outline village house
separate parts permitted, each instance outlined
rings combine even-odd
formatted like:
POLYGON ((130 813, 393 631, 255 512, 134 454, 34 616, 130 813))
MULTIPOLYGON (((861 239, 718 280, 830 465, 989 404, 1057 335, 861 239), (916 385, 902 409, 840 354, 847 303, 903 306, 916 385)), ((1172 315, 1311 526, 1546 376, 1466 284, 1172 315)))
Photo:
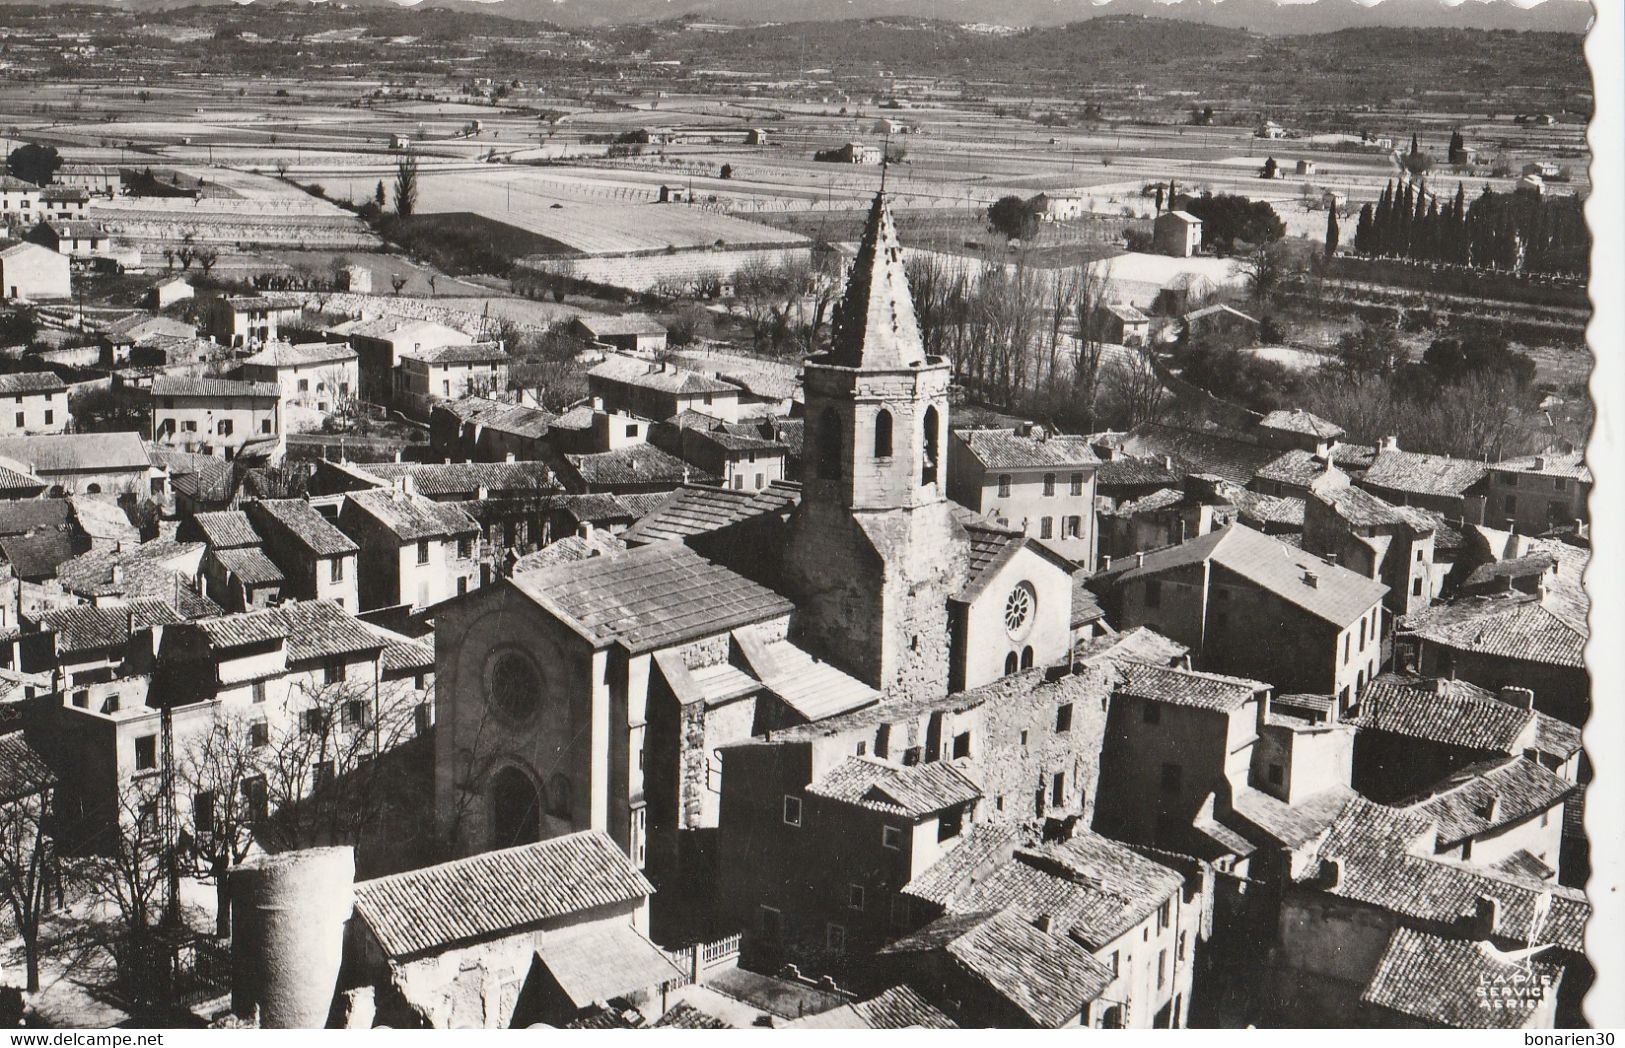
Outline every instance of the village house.
POLYGON ((358 387, 357 354, 343 343, 315 342, 295 344, 279 340, 267 343, 261 350, 241 361, 241 375, 247 381, 279 385, 284 403, 326 412, 338 411, 352 399, 358 387))
POLYGON ((162 280, 152 286, 147 292, 145 303, 148 308, 155 311, 160 311, 184 301, 192 300, 195 296, 195 289, 191 283, 180 277, 171 277, 162 280))
POLYGON ((109 235, 103 227, 96 223, 84 221, 45 221, 41 220, 24 233, 25 239, 71 258, 80 259, 107 257, 112 254, 112 243, 109 235))
POLYGON ((1577 788, 1533 759, 1520 755, 1492 758, 1451 773, 1418 796, 1398 802, 1395 806, 1433 820, 1437 827, 1434 853, 1448 859, 1509 870, 1541 880, 1554 880, 1559 877, 1564 804, 1577 788))
POLYGON ((73 420, 68 407, 68 388, 57 375, 51 372, 15 372, 0 375, 0 425, 0 436, 21 436, 37 433, 65 433, 73 420))
POLYGON ((47 482, 51 494, 105 493, 162 494, 163 476, 156 470, 139 434, 132 432, 55 434, 20 437, 0 437, 0 465, 15 461, 25 471, 47 482))
POLYGON ((87 190, 79 187, 51 185, 40 189, 39 208, 44 217, 50 220, 60 222, 83 220, 86 216, 90 196, 87 190))
POLYGON ((1189 429, 1177 426, 1148 421, 1140 424, 1118 438, 1118 451, 1121 456, 1155 460, 1180 477, 1190 473, 1212 474, 1240 487, 1248 487, 1259 471, 1278 459, 1281 453, 1275 449, 1246 439, 1234 431, 1189 429))
POLYGON ((1192 340, 1200 340, 1216 338, 1243 340, 1250 343, 1257 340, 1260 325, 1257 319, 1224 303, 1216 303, 1187 312, 1181 318, 1184 336, 1192 340))
POLYGON ((1388 587, 1238 523, 1169 548, 1137 555, 1132 563, 1101 574, 1095 583, 1111 620, 1120 630, 1145 625, 1189 647, 1195 665, 1211 671, 1241 673, 1270 682, 1283 690, 1336 695, 1339 711, 1345 711, 1382 662, 1382 602, 1388 587), (1255 643, 1263 635, 1275 638, 1268 646, 1255 643))
POLYGON ((731 383, 665 362, 657 362, 621 355, 611 355, 587 373, 589 388, 595 397, 601 398, 605 407, 661 421, 692 411, 727 422, 739 421, 739 387, 731 383))
POLYGON ((326 335, 331 339, 348 343, 357 355, 360 398, 373 403, 387 403, 393 395, 396 370, 402 351, 430 349, 450 345, 468 345, 475 341, 474 337, 457 329, 436 322, 389 315, 368 319, 351 320, 326 329, 326 335))
POLYGON ((155 379, 150 391, 151 411, 151 438, 155 443, 230 459, 241 456, 279 462, 283 452, 282 391, 276 383, 162 375, 155 379))
POLYGON ((1590 522, 1588 505, 1593 476, 1581 452, 1554 449, 1539 455, 1501 461, 1488 466, 1488 487, 1486 492, 1485 521, 1501 521, 1525 534, 1538 535, 1557 525, 1590 522))
POLYGON ((487 395, 506 391, 508 384, 508 356, 501 342, 472 342, 459 345, 447 345, 399 350, 396 354, 399 360, 394 373, 394 404, 405 413, 424 422, 428 420, 436 403, 472 395, 487 395))
POLYGON ((1042 221, 1070 221, 1084 216, 1090 212, 1090 203, 1088 198, 1081 194, 1057 194, 1041 193, 1027 201, 1033 212, 1042 221))
POLYGON ((453 504, 432 501, 416 494, 410 478, 403 478, 397 487, 351 492, 344 497, 335 523, 360 546, 358 592, 362 611, 405 605, 416 611, 479 586, 480 581, 477 559, 480 528, 474 520, 453 504))
POLYGON ((1127 303, 1101 305, 1091 316, 1091 336, 1105 343, 1142 347, 1148 344, 1150 337, 1150 318, 1134 306, 1127 303))
POLYGON ((66 256, 34 243, 23 242, 0 249, 0 296, 10 300, 27 301, 44 301, 69 298, 71 294, 71 264, 66 256))
POLYGON ((695 467, 698 473, 719 478, 722 486, 736 490, 764 490, 771 484, 786 478, 786 449, 783 445, 748 432, 739 432, 706 416, 676 418, 670 424, 657 424, 652 429, 652 438, 655 445, 673 453, 695 467))
POLYGON ((883 158, 881 148, 856 142, 848 142, 836 147, 814 153, 814 159, 818 161, 839 163, 873 165, 880 164, 883 158))
POLYGON ((1189 213, 1181 210, 1170 210, 1158 216, 1153 223, 1153 253, 1178 257, 1192 257, 1200 252, 1202 241, 1202 221, 1189 213))
POLYGON ((12 226, 30 225, 37 220, 41 212, 40 203, 41 187, 31 182, 10 175, 0 174, 0 221, 12 226))
POLYGON ((1099 511, 1100 548, 1102 563, 1177 544, 1238 522, 1270 535, 1296 535, 1304 529, 1305 514, 1303 499, 1262 495, 1209 474, 1191 473, 1182 478, 1176 486, 1159 489, 1140 497, 1119 502, 1114 508, 1099 511))
POLYGON ((609 346, 625 352, 651 354, 665 350, 667 345, 667 327, 647 314, 632 313, 620 315, 578 315, 571 322, 571 330, 589 342, 609 346))
POLYGON ((1394 505, 1419 507, 1441 513, 1451 520, 1470 523, 1486 523, 1489 467, 1484 463, 1429 454, 1401 451, 1395 437, 1384 437, 1371 466, 1358 481, 1359 485, 1394 505))
POLYGON ((948 497, 977 513, 1014 526, 1061 555, 1086 568, 1093 568, 1096 551, 1095 516, 1095 472, 1100 462, 1085 438, 1047 432, 1042 426, 1025 423, 1014 429, 961 430, 951 433, 948 448, 948 497))
POLYGON ((206 334, 223 345, 235 348, 254 348, 277 339, 278 323, 290 309, 281 306, 269 299, 256 296, 222 296, 209 301, 203 328, 206 334))
POLYGON ((1425 610, 1441 592, 1445 577, 1434 566, 1434 548, 1437 524, 1429 514, 1413 507, 1393 506, 1366 490, 1350 485, 1345 475, 1329 472, 1324 479, 1313 482, 1305 506, 1303 549, 1383 584, 1388 588, 1385 604, 1394 616, 1403 616, 1425 610))
POLYGON ((346 928, 340 990, 366 987, 372 991, 377 1022, 398 1027, 524 1029, 540 1023, 564 1027, 602 1005, 660 1010, 664 990, 686 982, 686 976, 649 938, 649 899, 655 889, 603 833, 584 831, 356 883, 354 915, 346 928), (515 883, 536 887, 515 896, 515 883))
POLYGON ((171 318, 137 313, 119 319, 104 326, 98 340, 102 347, 99 363, 114 365, 126 363, 178 363, 166 353, 159 357, 153 354, 135 354, 136 346, 148 346, 171 340, 195 340, 197 332, 194 326, 187 322, 171 318))
POLYGON ((357 558, 360 547, 304 499, 262 499, 246 504, 245 508, 254 529, 264 540, 264 551, 285 576, 283 595, 299 600, 329 600, 345 611, 359 610, 357 558))
POLYGON ((1336 424, 1301 409, 1278 409, 1265 414, 1257 423, 1256 434, 1260 442, 1286 451, 1299 450, 1324 455, 1346 436, 1346 431, 1336 424))
POLYGON ((630 494, 668 492, 683 484, 692 483, 719 484, 719 478, 691 466, 688 462, 654 445, 637 444, 599 453, 563 455, 557 465, 557 478, 567 492, 578 493, 630 494))
POLYGON ((435 454, 449 461, 492 462, 514 461, 539 462, 547 458, 555 446, 548 436, 556 415, 541 409, 472 396, 434 404, 429 421, 430 445, 435 454))

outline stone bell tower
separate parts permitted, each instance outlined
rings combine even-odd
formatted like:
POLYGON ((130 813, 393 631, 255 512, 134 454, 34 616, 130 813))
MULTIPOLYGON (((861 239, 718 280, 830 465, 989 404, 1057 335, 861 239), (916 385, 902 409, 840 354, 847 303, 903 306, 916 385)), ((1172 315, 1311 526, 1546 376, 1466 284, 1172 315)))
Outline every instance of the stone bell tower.
POLYGON ((807 361, 804 372, 805 426, 802 500, 792 519, 785 572, 799 611, 791 626, 797 641, 892 697, 947 692, 949 656, 948 598, 961 587, 967 573, 967 543, 945 496, 950 364, 942 357, 926 357, 891 215, 882 194, 876 194, 842 300, 833 314, 830 350, 807 361))

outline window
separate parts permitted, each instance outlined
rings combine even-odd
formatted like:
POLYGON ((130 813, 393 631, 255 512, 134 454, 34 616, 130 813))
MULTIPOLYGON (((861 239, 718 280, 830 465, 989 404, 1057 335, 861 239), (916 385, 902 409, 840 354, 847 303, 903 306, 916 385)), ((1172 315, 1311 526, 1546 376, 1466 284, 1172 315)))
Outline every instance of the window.
POLYGON ((194 420, 187 420, 182 422, 182 430, 188 432, 197 432, 197 422, 194 420))
POLYGON ((861 757, 866 755, 867 751, 867 740, 861 740, 857 743, 856 750, 856 755, 861 757))
POLYGON ((1347 662, 1351 654, 1351 635, 1345 633, 1344 640, 1343 661, 1347 662))
POLYGON ((998 478, 998 487, 997 489, 999 497, 1009 497, 1011 493, 1011 487, 1012 479, 1010 474, 1000 474, 998 478))
POLYGON ((251 685, 252 703, 261 704, 265 702, 267 697, 267 691, 265 681, 256 681, 251 685))
POLYGON ((1367 623, 1363 617, 1359 624, 1359 647, 1362 652, 1364 651, 1367 643, 1366 631, 1367 623))
POLYGON ((264 434, 268 434, 272 432, 272 423, 270 419, 266 418, 261 421, 260 431, 264 434))
POLYGON ((298 380, 298 391, 302 393, 309 391, 309 380, 302 378, 298 380))
POLYGON ((1069 703, 1059 704, 1056 710, 1055 721, 1055 732, 1060 733, 1069 732, 1072 724, 1073 704, 1069 703))
POLYGON ((137 772, 157 769, 157 738, 154 734, 135 738, 135 765, 137 772))
POLYGON ((938 831, 937 838, 939 843, 957 838, 963 832, 964 818, 964 809, 958 808, 943 812, 938 821, 938 831))
POLYGON ((1271 785, 1281 785, 1284 781, 1284 770, 1281 764, 1275 763, 1271 763, 1268 767, 1268 780, 1271 785))
POLYGON ((1052 539, 1054 527, 1052 517, 1044 516, 1040 522, 1040 539, 1052 539))
POLYGON ((1419 596, 1422 594, 1423 586, 1423 579, 1419 577, 1413 580, 1412 589, 1412 596, 1419 596))
POLYGON ((848 903, 848 908, 855 911, 863 911, 865 907, 865 890, 863 886, 858 884, 849 884, 848 903))
POLYGON ((921 486, 936 482, 938 473, 940 417, 935 405, 927 408, 923 422, 923 451, 921 463, 921 486))
POLYGON ((82 709, 89 709, 89 692, 86 690, 80 690, 73 693, 72 702, 74 707, 82 709))
POLYGON ((432 725, 432 710, 429 703, 418 703, 413 709, 415 734, 420 736, 426 734, 432 725))
POLYGON ((922 761, 923 751, 921 746, 915 746, 905 749, 902 760, 903 766, 914 766, 919 765, 922 761))
POLYGON ((330 574, 330 581, 337 582, 344 580, 344 558, 340 557, 331 561, 330 574))
POLYGON ((325 684, 330 685, 342 682, 347 678, 348 665, 340 661, 333 661, 324 666, 323 674, 325 684))
POLYGON ((217 433, 223 436, 232 435, 234 431, 233 421, 229 419, 220 419, 217 425, 217 433))
POLYGON ((1164 763, 1161 768, 1161 789, 1165 792, 1178 792, 1182 785, 1182 766, 1176 763, 1164 763))
POLYGON ((47 409, 44 413, 44 421, 48 426, 54 422, 54 411, 47 409))
POLYGON ((1051 804, 1058 807, 1066 804, 1066 780, 1064 772, 1055 772, 1052 778, 1051 804))
POLYGON ((417 544, 417 563, 420 565, 428 564, 430 559, 430 543, 426 540, 420 540, 417 544))
POLYGON ((1164 987, 1166 983, 1167 973, 1167 949, 1159 950, 1157 966, 1157 987, 1160 989, 1164 987))
POLYGON ((318 789, 334 781, 335 777, 335 763, 331 760, 323 760, 312 763, 312 779, 313 789, 318 789))
POLYGON ((1156 724, 1160 723, 1160 705, 1154 702, 1147 702, 1142 709, 1142 719, 1145 724, 1156 724))
POLYGON ((1075 539, 1081 537, 1081 517, 1075 515, 1064 518, 1062 536, 1065 539, 1075 539))
POLYGON ((1030 644, 1022 649, 1020 660, 1020 668, 1024 670, 1033 668, 1035 656, 1033 647, 1030 644))
POLYGON ((365 700, 351 700, 345 703, 342 714, 343 726, 348 729, 357 729, 366 727, 369 720, 369 706, 365 700))
POLYGON ((890 458, 893 453, 893 420, 889 411, 881 409, 876 416, 874 430, 874 458, 890 458))
POLYGON ((802 803, 800 798, 792 795, 785 795, 783 799, 783 822, 787 825, 798 827, 802 826, 802 803))
POLYGON ((457 556, 461 559, 466 559, 472 556, 473 544, 473 538, 465 536, 457 539, 457 556))
POLYGON ((1567 483, 1565 478, 1554 478, 1554 487, 1556 491, 1563 492, 1567 490, 1567 483))
POLYGON ((1052 473, 1046 473, 1043 477, 1043 495, 1050 498, 1056 494, 1056 476, 1052 473))
POLYGON ((1187 931, 1181 930, 1178 937, 1178 951, 1177 955, 1179 959, 1183 960, 1188 958, 1188 948, 1187 931))
POLYGON ((971 754, 971 741, 969 732, 963 732, 956 735, 954 739, 952 753, 954 759, 968 758, 971 754))
POLYGON ((826 946, 831 952, 844 953, 846 942, 846 930, 844 926, 831 922, 826 925, 826 946))
POLYGON ((1121 969, 1121 959, 1118 951, 1113 951, 1109 962, 1113 978, 1119 977, 1121 969))
POLYGON ((890 850, 900 850, 902 843, 902 831, 897 827, 887 825, 882 828, 882 846, 890 850))
POLYGON ((1073 472, 1070 478, 1070 494, 1073 496, 1080 496, 1084 494, 1084 474, 1080 472, 1073 472))
POLYGON ((1172 923, 1172 899, 1163 901, 1158 911, 1157 927, 1159 932, 1168 929, 1172 923))
POLYGON ((736 474, 733 478, 733 486, 734 490, 743 490, 745 485, 745 476, 742 474, 736 474))
POLYGON ((257 749, 265 747, 269 741, 269 731, 267 721, 253 721, 249 727, 249 738, 251 747, 257 749))
POLYGON ((323 710, 318 709, 307 709, 301 713, 300 721, 302 733, 312 734, 321 732, 324 722, 323 710))
POLYGON ((1417 562, 1422 562, 1424 558, 1424 549, 1417 549, 1415 558, 1417 562))
POLYGON ((1161 607, 1161 591, 1160 580, 1150 580, 1145 583, 1144 598, 1145 607, 1161 607))
POLYGON ((197 793, 193 799, 193 824, 198 835, 212 833, 214 828, 214 793, 206 790, 197 793))
POLYGON ((17 412, 15 416, 15 426, 20 429, 25 427, 25 415, 21 412, 17 412))

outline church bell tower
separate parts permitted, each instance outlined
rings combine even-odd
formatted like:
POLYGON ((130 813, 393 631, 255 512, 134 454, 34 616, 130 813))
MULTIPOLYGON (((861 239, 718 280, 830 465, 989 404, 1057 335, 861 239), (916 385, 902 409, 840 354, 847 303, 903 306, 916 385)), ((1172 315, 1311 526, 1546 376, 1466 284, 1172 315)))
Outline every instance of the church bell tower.
POLYGON ((791 629, 800 643, 890 696, 947 692, 949 655, 948 600, 966 576, 966 543, 945 496, 950 366, 945 358, 926 356, 892 219, 883 194, 876 194, 842 299, 833 314, 830 350, 807 361, 804 371, 805 424, 802 501, 793 518, 785 568, 799 610, 791 629))

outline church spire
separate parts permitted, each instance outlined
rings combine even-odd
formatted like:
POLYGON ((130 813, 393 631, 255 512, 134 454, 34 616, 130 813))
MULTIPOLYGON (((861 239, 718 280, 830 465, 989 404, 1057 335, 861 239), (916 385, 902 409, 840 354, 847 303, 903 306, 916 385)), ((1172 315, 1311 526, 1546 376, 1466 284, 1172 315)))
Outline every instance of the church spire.
POLYGON ((893 220, 882 191, 874 199, 842 299, 833 313, 831 347, 823 363, 853 368, 897 369, 920 366, 926 358, 893 220))

